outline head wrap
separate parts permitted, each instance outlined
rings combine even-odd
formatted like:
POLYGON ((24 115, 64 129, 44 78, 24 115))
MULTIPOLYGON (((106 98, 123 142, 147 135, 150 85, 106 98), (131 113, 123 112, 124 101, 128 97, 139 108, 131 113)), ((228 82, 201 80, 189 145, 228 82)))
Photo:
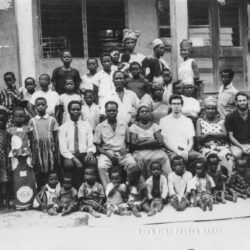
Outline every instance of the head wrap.
POLYGON ((205 108, 207 106, 213 106, 217 107, 217 99, 211 96, 208 96, 204 101, 205 108))
POLYGON ((160 45, 164 45, 163 41, 161 39, 157 38, 153 40, 152 44, 153 48, 154 48, 160 45))
POLYGON ((186 78, 182 79, 182 84, 183 86, 190 85, 194 85, 194 81, 192 77, 184 77, 186 78))
POLYGON ((152 87, 153 89, 157 87, 162 87, 160 88, 164 89, 164 81, 162 77, 163 76, 158 76, 160 77, 155 77, 153 78, 152 87))
POLYGON ((183 39, 180 43, 180 48, 184 47, 188 47, 191 51, 192 46, 192 42, 186 39, 183 39))
POLYGON ((140 36, 140 32, 136 30, 126 29, 124 29, 123 32, 123 42, 124 42, 128 39, 136 40, 137 42, 137 40, 140 36))

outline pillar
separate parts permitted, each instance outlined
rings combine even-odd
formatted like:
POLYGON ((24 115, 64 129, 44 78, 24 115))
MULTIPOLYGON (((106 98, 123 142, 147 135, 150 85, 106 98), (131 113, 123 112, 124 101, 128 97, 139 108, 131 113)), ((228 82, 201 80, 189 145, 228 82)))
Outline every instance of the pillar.
POLYGON ((180 49, 179 45, 181 41, 181 40, 189 38, 188 37, 188 10, 187 1, 189 0, 170 0, 170 9, 171 41, 171 47, 172 67, 173 79, 174 81, 178 79, 178 70, 179 66, 182 61, 182 59, 180 55, 180 49))
POLYGON ((33 29, 32 6, 32 0, 15 0, 15 5, 16 17, 18 37, 19 58, 20 66, 20 72, 22 84, 24 83, 24 79, 27 77, 34 77, 35 79, 35 63, 34 44, 33 29))

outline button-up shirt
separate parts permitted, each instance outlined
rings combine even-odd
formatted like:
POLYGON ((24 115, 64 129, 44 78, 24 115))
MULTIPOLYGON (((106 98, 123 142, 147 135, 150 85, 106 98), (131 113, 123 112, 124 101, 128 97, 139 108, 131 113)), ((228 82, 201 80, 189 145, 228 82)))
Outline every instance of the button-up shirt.
POLYGON ((223 86, 220 87, 218 97, 218 112, 219 112, 222 119, 225 119, 226 115, 230 113, 235 110, 236 106, 235 105, 235 99, 234 101, 235 96, 238 91, 233 85, 231 82, 230 84, 225 87, 223 86))
POLYGON ((130 122, 132 117, 135 117, 137 109, 139 105, 140 100, 134 92, 130 90, 124 89, 124 94, 123 99, 122 101, 116 91, 114 91, 105 97, 101 106, 101 110, 100 112, 101 114, 105 114, 105 103, 109 101, 115 101, 118 105, 118 114, 117 119, 121 119, 127 123, 130 122))
MULTIPOLYGON (((72 159, 74 156, 74 145, 75 139, 74 134, 75 128, 75 124, 76 123, 71 120, 70 120, 66 122, 59 128, 59 144, 60 152, 63 157, 68 159, 72 159)), ((91 127, 88 123, 84 121, 78 120, 77 125, 78 125, 79 147, 79 153, 86 153, 91 152, 95 153, 96 151, 95 147, 93 144, 93 136, 91 127)))
POLYGON ((109 75, 108 73, 107 73, 103 70, 102 70, 97 73, 95 78, 96 82, 97 85, 99 89, 98 91, 99 105, 101 105, 103 101, 103 98, 109 93, 115 89, 113 81, 113 75, 114 71, 112 69, 109 75))
POLYGON ((120 152, 121 150, 126 148, 126 140, 128 137, 128 129, 124 121, 117 121, 117 125, 115 131, 113 130, 111 126, 108 122, 109 121, 105 120, 97 126, 96 129, 93 141, 94 143, 99 145, 105 150, 109 150, 115 152, 120 152))

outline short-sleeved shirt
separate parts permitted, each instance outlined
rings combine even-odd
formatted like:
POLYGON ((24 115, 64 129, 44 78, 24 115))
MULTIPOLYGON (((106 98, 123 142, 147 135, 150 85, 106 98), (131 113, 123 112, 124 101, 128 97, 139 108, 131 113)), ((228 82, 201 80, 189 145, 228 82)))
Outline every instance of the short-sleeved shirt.
POLYGON ((178 118, 174 118, 171 114, 164 117, 161 119, 159 124, 164 141, 164 142, 167 147, 171 146, 179 150, 178 148, 180 148, 187 149, 189 144, 190 139, 194 137, 195 136, 195 132, 193 124, 190 118, 188 118, 183 115, 182 115, 178 118))
POLYGON ((117 205, 119 205, 124 202, 124 200, 123 196, 121 192, 124 192, 124 194, 127 190, 126 185, 123 183, 119 185, 118 189, 114 192, 112 196, 109 196, 109 193, 113 190, 114 186, 115 185, 111 182, 107 185, 106 190, 107 203, 111 203, 117 205))
POLYGON ((105 150, 111 150, 116 152, 120 152, 121 150, 126 148, 126 139, 128 139, 128 129, 124 121, 117 121, 117 125, 115 130, 114 132, 110 124, 109 125, 107 120, 105 120, 96 127, 96 129, 93 141, 94 143, 99 145, 105 150))
POLYGON ((64 93, 65 93, 65 80, 69 78, 71 78, 74 80, 75 84, 75 87, 76 91, 79 87, 81 82, 82 81, 78 70, 73 68, 72 68, 69 70, 64 70, 61 65, 60 67, 59 67, 53 70, 52 77, 51 81, 54 83, 55 89, 55 91, 60 95, 64 93))
POLYGON ((241 143, 243 144, 250 143, 250 111, 248 111, 248 116, 245 122, 239 114, 237 110, 236 110, 226 116, 225 125, 227 132, 233 132, 233 136, 241 143))
POLYGON ((160 127, 155 123, 153 123, 152 126, 147 129, 144 129, 140 127, 136 124, 132 124, 130 128, 129 127, 129 132, 133 133, 138 135, 138 140, 141 141, 147 140, 150 139, 155 139, 155 138, 154 134, 159 131, 160 131, 160 127))
POLYGON ((59 105, 59 96, 56 91, 49 90, 46 92, 40 90, 36 92, 31 96, 30 103, 33 105, 35 105, 35 102, 37 98, 42 97, 46 99, 47 100, 47 104, 48 106, 46 110, 46 113, 52 116, 56 115, 55 114, 55 107, 59 105))
POLYGON ((76 196, 77 196, 77 191, 73 186, 71 189, 67 190, 64 189, 64 187, 62 187, 59 193, 59 195, 58 199, 60 204, 68 204, 74 201, 76 196))
POLYGON ((95 183, 92 187, 86 182, 84 182, 80 187, 78 191, 78 198, 83 198, 83 199, 99 201, 100 199, 105 198, 105 194, 103 186, 100 183, 96 182, 95 183))
POLYGON ((211 192, 211 188, 214 188, 215 186, 215 184, 212 178, 208 175, 207 174, 205 178, 200 178, 196 175, 197 176, 194 176, 190 183, 190 190, 196 190, 198 193, 199 194, 203 192, 211 192))

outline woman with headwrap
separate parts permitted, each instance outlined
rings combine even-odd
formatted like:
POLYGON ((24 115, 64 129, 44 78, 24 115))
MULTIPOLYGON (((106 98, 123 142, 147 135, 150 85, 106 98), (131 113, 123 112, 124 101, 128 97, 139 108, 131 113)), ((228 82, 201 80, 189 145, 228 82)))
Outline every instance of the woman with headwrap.
POLYGON ((129 52, 130 56, 130 58, 129 63, 136 62, 140 63, 141 66, 142 64, 143 59, 144 61, 145 56, 141 54, 134 51, 137 41, 140 36, 140 32, 138 31, 133 30, 129 29, 124 29, 123 32, 123 41, 124 52, 129 52))
POLYGON ((171 171, 169 159, 167 154, 164 150, 164 145, 159 126, 156 123, 152 122, 152 115, 150 107, 145 103, 141 103, 138 109, 137 113, 136 122, 129 128, 130 136, 131 149, 133 150, 133 156, 136 161, 140 167, 144 170, 145 177, 150 177, 150 166, 153 161, 157 160, 161 163, 162 167, 163 174, 166 175, 171 171))
POLYGON ((153 118, 152 118, 155 123, 159 124, 160 119, 165 116, 168 115, 169 111, 168 101, 167 98, 168 94, 166 88, 163 83, 163 78, 161 77, 157 77, 159 78, 154 78, 152 86, 152 97, 147 94, 145 94, 141 100, 141 102, 146 103, 149 105, 153 114, 153 118))
POLYGON ((227 133, 224 124, 224 120, 220 118, 217 112, 217 100, 213 97, 210 96, 205 99, 205 114, 204 118, 200 118, 197 120, 196 131, 197 143, 198 151, 206 157, 214 152, 219 158, 221 162, 221 166, 224 166, 228 171, 228 175, 230 176, 234 167, 234 160, 229 148, 227 133))

